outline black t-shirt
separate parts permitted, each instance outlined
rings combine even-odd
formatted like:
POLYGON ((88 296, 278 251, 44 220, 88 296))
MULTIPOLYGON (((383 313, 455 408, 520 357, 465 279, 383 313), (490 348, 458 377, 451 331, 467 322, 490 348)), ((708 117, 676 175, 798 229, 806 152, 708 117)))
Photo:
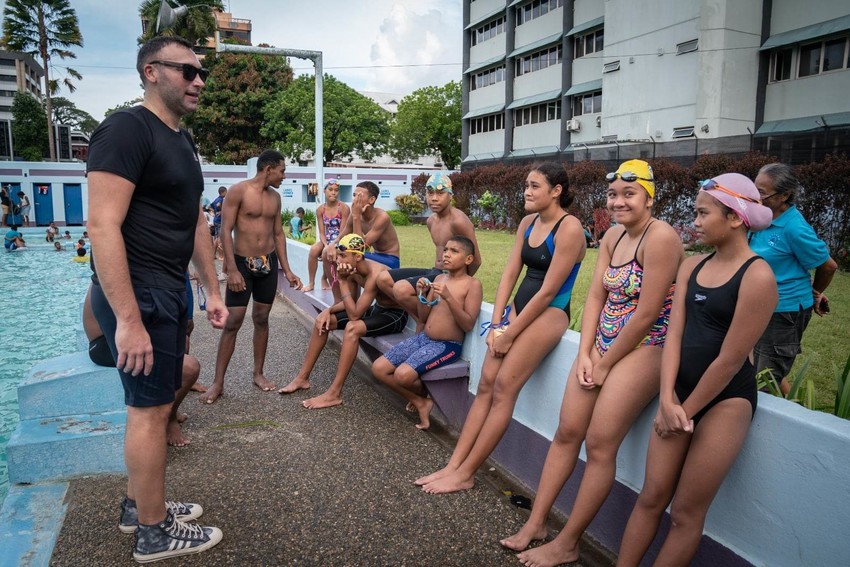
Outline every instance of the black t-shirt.
POLYGON ((11 202, 10 198, 6 195, 4 194, 0 194, 0 203, 4 206, 11 206, 11 202))
MULTIPOLYGON (((194 142, 186 130, 174 131, 142 105, 115 112, 104 120, 91 137, 86 172, 99 171, 113 173, 134 183, 135 187, 126 217, 121 227, 126 249, 130 275, 133 286, 180 290, 185 288, 184 275, 193 252, 195 231, 199 215, 200 200, 203 190, 203 177, 194 142)), ((97 283, 97 274, 92 263, 93 279, 97 283)), ((102 264, 110 259, 100 257, 97 262, 102 264)))

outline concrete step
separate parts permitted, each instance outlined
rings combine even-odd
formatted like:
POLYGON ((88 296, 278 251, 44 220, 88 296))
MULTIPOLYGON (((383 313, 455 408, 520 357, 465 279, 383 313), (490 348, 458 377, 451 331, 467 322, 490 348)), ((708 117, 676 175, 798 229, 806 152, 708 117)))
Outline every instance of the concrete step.
POLYGON ((18 397, 20 420, 28 420, 60 416, 108 412, 124 409, 124 397, 120 379, 115 369, 97 366, 90 361, 87 351, 81 351, 40 361, 34 364, 30 371, 18 386, 18 397))
POLYGON ((0 511, 0 567, 24 566, 29 567, 47 567, 64 520, 67 505, 65 499, 68 487, 68 483, 53 483, 38 485, 12 485, 0 511))
POLYGON ((121 473, 125 471, 123 455, 123 444, 126 425, 126 410, 111 412, 22 420, 13 434, 6 448, 10 483, 34 483, 61 480, 83 475, 121 473))

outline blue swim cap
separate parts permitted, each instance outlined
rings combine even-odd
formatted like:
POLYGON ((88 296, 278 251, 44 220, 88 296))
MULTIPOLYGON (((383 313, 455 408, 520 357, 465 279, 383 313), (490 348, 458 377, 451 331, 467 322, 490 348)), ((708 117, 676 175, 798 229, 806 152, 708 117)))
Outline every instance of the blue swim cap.
POLYGON ((449 176, 441 173, 435 173, 429 177, 425 185, 427 190, 443 191, 453 195, 451 178, 450 180, 449 176))

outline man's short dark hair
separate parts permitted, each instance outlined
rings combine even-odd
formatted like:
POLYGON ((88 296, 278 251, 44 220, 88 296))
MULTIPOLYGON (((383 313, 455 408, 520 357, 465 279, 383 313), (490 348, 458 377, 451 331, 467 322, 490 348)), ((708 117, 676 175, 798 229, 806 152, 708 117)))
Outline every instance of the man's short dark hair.
POLYGON ((220 186, 218 189, 219 196, 220 195, 222 195, 226 193, 227 192, 227 188, 224 186, 220 186))
POLYGON ((83 257, 85 256, 87 252, 85 248, 83 247, 81 247, 76 250, 77 256, 83 257))
POLYGON ((144 67, 152 61, 156 59, 161 50, 170 45, 180 45, 192 51, 192 44, 184 38, 177 36, 156 36, 145 43, 140 49, 137 56, 137 62, 136 67, 143 84, 143 86, 146 82, 144 74, 144 67))
POLYGON ((285 157, 279 152, 275 150, 265 150, 260 155, 257 162, 257 172, 262 171, 265 167, 270 166, 275 167, 282 162, 285 162, 285 157))
POLYGON ((369 181, 363 181, 359 183, 358 182, 357 187, 361 187, 365 189, 369 192, 370 196, 375 197, 376 200, 379 196, 379 189, 377 185, 373 182, 369 181))
POLYGON ((18 227, 19 226, 15 224, 11 224, 9 228, 13 231, 17 231, 18 227))
POLYGON ((304 208, 302 207, 298 207, 296 210, 296 214, 304 214, 305 212, 304 208))
POLYGON ((474 244, 472 240, 462 235, 454 235, 446 242, 455 242, 460 245, 463 250, 469 255, 474 256, 475 252, 475 248, 474 244))

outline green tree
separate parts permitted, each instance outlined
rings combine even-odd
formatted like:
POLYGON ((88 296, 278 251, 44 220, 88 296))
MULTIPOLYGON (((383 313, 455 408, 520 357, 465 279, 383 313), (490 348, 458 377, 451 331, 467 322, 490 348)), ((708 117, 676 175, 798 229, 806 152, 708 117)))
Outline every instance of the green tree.
MULTIPOLYGON (((383 152, 388 134, 388 114, 376 103, 329 75, 325 75, 323 84, 324 94, 323 102, 324 114, 324 162, 350 157, 355 153, 360 157, 368 159, 383 152)), ((276 141, 276 147, 286 156, 297 160, 305 152, 315 152, 315 113, 314 76, 302 75, 265 107, 266 123, 261 133, 276 141)))
MULTIPOLYGON (((83 40, 79 27, 77 15, 69 0, 7 0, 4 10, 2 45, 7 49, 30 54, 35 57, 40 57, 44 70, 44 93, 47 112, 47 124, 50 160, 54 160, 56 155, 53 132, 52 111, 52 95, 57 93, 61 83, 56 79, 51 79, 52 61, 57 57, 61 59, 77 58, 70 48, 83 46, 83 40)), ((76 89, 70 79, 82 80, 82 76, 76 70, 64 66, 65 78, 61 81, 71 93, 76 89)))
POLYGON ((402 160, 410 160, 422 155, 438 154, 447 168, 453 169, 459 165, 461 153, 461 86, 459 82, 453 81, 441 87, 429 86, 417 90, 402 99, 395 117, 391 124, 390 151, 393 156, 402 160))
POLYGON ((62 97, 53 97, 52 116, 54 123, 68 125, 73 129, 82 132, 89 136, 100 123, 88 113, 77 108, 75 104, 66 98, 62 97))
POLYGON ((20 156, 27 161, 40 161, 48 150, 49 146, 47 131, 47 120, 45 112, 41 104, 32 96, 26 93, 18 92, 14 98, 11 111, 13 116, 12 131, 15 154, 20 156))
POLYGON ((182 37, 187 40, 193 45, 205 46, 208 38, 214 36, 216 29, 216 20, 213 14, 212 10, 224 11, 222 0, 182 0, 180 4, 189 8, 187 13, 176 21, 170 29, 157 33, 155 28, 161 0, 144 0, 139 7, 139 13, 143 23, 143 33, 137 40, 140 45, 158 35, 174 35, 182 37))
POLYGON ((143 102, 143 96, 139 96, 131 100, 126 101, 114 107, 111 107, 104 112, 104 118, 117 111, 139 105, 143 102))
POLYGON ((272 142, 261 130, 264 119, 263 109, 267 101, 271 100, 292 82, 292 71, 286 59, 255 54, 213 53, 206 57, 204 63, 210 70, 210 75, 202 92, 198 110, 184 120, 191 129, 203 157, 217 164, 242 163, 272 146, 272 142))

